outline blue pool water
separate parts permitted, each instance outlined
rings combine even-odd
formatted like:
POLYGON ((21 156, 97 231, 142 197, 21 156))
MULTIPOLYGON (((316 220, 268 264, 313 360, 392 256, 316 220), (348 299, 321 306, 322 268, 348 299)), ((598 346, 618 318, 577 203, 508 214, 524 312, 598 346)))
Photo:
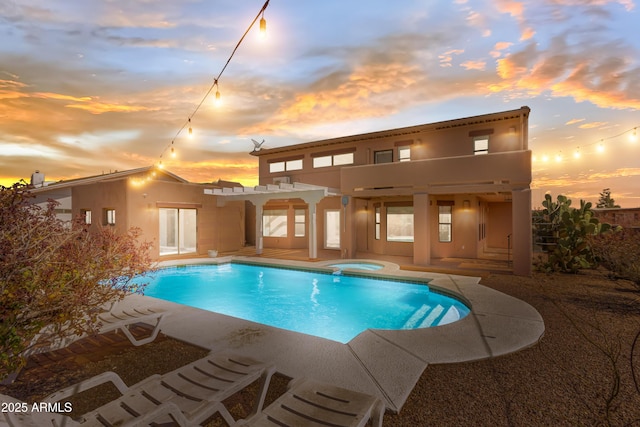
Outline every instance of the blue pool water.
POLYGON ((263 266, 229 263, 219 265, 193 266, 162 269, 152 275, 151 280, 145 291, 145 295, 285 329, 304 333, 346 343, 366 329, 412 329, 440 325, 456 321, 468 314, 469 310, 465 305, 455 299, 430 291, 428 285, 375 279, 344 275, 335 275, 318 272, 276 268, 263 266))

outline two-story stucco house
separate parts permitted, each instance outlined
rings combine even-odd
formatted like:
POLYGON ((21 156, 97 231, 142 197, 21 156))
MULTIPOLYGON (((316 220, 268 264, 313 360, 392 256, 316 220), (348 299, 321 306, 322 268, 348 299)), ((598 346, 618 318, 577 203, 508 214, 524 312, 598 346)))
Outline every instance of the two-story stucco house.
POLYGON ((434 258, 511 258, 515 275, 531 274, 532 239, 531 234, 531 153, 528 149, 528 106, 520 109, 409 127, 311 142, 278 148, 264 149, 252 152, 259 160, 259 187, 238 192, 218 190, 209 193, 218 196, 218 205, 223 206, 227 201, 248 200, 255 206, 255 216, 248 210, 247 242, 255 242, 258 254, 265 248, 309 248, 309 258, 316 258, 318 250, 334 250, 337 258, 366 258, 368 254, 411 256, 415 265, 429 265, 434 258))

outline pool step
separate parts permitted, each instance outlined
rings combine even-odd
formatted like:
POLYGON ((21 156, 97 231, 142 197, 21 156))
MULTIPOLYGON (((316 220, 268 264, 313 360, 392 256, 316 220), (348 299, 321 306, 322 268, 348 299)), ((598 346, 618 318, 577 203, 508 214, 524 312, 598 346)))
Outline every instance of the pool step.
POLYGON ((424 304, 419 308, 417 309, 405 323, 401 329, 407 329, 424 328, 432 326, 443 325, 459 320, 460 314, 456 307, 452 306, 445 312, 445 308, 441 305, 433 307, 424 304))
POLYGON ((422 305, 419 309, 416 310, 403 326, 402 329, 412 329, 416 327, 415 325, 427 314, 431 307, 426 305, 422 305))
POLYGON ((440 305, 438 305, 427 315, 419 326, 419 328, 423 328, 432 326, 442 313, 444 309, 445 308, 440 305))

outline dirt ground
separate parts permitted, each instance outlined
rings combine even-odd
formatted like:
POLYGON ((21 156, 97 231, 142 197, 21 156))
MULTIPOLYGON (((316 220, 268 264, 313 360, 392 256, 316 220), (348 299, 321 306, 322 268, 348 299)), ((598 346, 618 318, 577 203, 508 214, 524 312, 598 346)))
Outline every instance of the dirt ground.
MULTIPOLYGON (((630 282, 609 280, 605 271, 599 270, 573 275, 535 273, 531 278, 494 274, 481 280, 481 284, 521 299, 534 306, 544 317, 546 333, 537 345, 514 354, 474 362, 428 366, 399 414, 385 414, 384 426, 412 426, 489 425, 493 426, 584 425, 640 426, 640 292, 630 282)), ((133 384, 151 374, 167 372, 206 355, 206 350, 162 336, 153 343, 135 348, 120 336, 112 334, 74 344, 69 350, 55 354, 43 355, 33 359, 14 384, 0 387, 0 392, 32 403, 58 389, 106 370, 116 371, 127 384, 133 384)), ((73 403, 75 416, 117 396, 117 391, 106 388, 81 394, 73 403)), ((230 398, 226 403, 235 417, 245 417, 255 390, 250 389, 230 398)), ((270 388, 267 404, 283 392, 289 379, 277 373, 270 388)), ((215 418, 208 425, 225 425, 215 418)))

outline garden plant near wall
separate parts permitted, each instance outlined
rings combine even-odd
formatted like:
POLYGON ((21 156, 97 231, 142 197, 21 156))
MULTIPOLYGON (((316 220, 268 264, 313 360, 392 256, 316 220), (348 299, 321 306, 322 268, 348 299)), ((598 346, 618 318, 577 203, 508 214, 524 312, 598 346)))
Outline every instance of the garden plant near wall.
POLYGON ((534 213, 534 231, 538 243, 542 240, 547 252, 547 260, 539 262, 538 267, 545 271, 559 271, 567 273, 574 273, 583 268, 595 267, 597 263, 590 241, 593 236, 604 234, 612 231, 611 224, 602 223, 593 215, 591 203, 580 200, 580 208, 571 208, 571 200, 560 194, 554 202, 551 195, 547 194, 542 204, 544 209, 534 213))
POLYGON ((129 292, 141 292, 144 286, 133 282, 132 278, 151 270, 151 261, 149 253, 150 243, 141 241, 138 228, 118 234, 108 227, 91 230, 80 220, 66 222, 58 219, 55 214, 56 203, 51 200, 46 208, 33 204, 29 188, 24 182, 8 187, 0 186, 0 380, 25 364, 22 355, 32 347, 71 334, 90 333, 95 324, 99 309, 121 299, 129 292), (40 333, 46 326, 47 334, 40 333))

